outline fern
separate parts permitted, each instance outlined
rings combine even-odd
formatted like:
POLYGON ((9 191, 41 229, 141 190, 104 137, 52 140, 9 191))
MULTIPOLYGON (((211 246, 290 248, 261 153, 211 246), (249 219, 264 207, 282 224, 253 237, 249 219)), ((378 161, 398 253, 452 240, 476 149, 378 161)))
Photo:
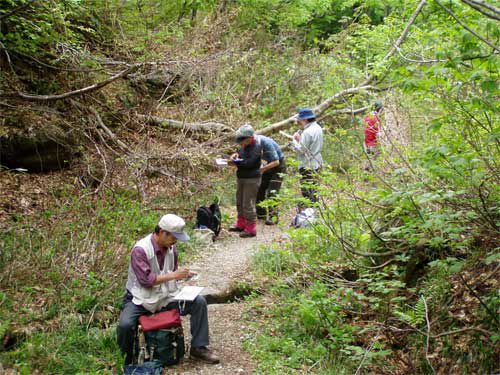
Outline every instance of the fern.
POLYGON ((413 307, 410 307, 404 311, 395 310, 394 315, 401 319, 403 321, 407 323, 411 326, 415 328, 424 323, 425 319, 425 305, 423 299, 419 299, 413 307))

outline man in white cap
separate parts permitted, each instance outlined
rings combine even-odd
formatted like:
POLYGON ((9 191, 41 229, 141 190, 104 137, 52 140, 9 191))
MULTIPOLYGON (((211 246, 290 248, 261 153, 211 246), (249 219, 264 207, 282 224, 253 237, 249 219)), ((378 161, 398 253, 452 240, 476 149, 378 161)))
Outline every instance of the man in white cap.
MULTIPOLYGON (((177 280, 185 279, 193 275, 186 269, 178 268, 178 257, 175 245, 177 241, 187 241, 190 237, 184 232, 185 223, 183 219, 173 214, 167 214, 161 218, 153 233, 149 234, 137 242, 133 248, 130 261, 123 307, 117 329, 117 338, 120 349, 126 355, 125 364, 130 364, 133 359, 133 352, 134 340, 139 318, 142 315, 178 308, 179 304, 173 301, 173 296, 178 292, 177 285, 177 280)), ((192 340, 190 354, 191 358, 214 364, 219 362, 218 357, 207 347, 209 343, 209 335, 207 305, 205 298, 200 295, 193 301, 186 301, 181 313, 183 315, 190 314, 192 340)))

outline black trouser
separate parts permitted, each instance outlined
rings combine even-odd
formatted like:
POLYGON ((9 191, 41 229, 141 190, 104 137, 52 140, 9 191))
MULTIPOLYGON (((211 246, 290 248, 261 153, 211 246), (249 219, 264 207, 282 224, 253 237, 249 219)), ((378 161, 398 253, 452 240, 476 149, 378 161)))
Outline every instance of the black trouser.
POLYGON ((259 203, 260 203, 269 198, 275 197, 278 194, 282 184, 284 175, 286 172, 286 165, 283 159, 278 166, 269 170, 262 175, 262 179, 257 195, 257 213, 258 217, 263 218, 267 218, 269 213, 269 218, 277 217, 278 214, 276 206, 270 207, 268 213, 266 208, 260 207, 259 203))
MULTIPOLYGON (((134 355, 134 345, 139 317, 143 315, 148 315, 152 314, 141 305, 135 305, 132 301, 132 296, 128 291, 124 298, 124 304, 117 329, 117 340, 122 353, 126 354, 125 364, 132 363, 134 355)), ((180 302, 182 309, 180 312, 182 316, 190 314, 191 330, 192 339, 191 343, 191 347, 199 347, 208 346, 209 340, 207 303, 204 297, 200 295, 193 301, 180 302)), ((179 308, 179 302, 172 302, 160 310, 163 311, 179 308)))
POLYGON ((301 192, 303 197, 309 199, 313 203, 319 202, 318 201, 317 191, 316 187, 318 180, 318 176, 317 174, 319 170, 313 170, 305 168, 300 168, 299 171, 301 175, 301 192))

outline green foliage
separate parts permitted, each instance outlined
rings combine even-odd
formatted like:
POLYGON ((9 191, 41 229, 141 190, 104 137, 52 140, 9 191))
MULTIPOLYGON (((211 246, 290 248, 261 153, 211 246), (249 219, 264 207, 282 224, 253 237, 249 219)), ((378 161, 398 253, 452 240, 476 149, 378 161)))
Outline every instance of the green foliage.
POLYGON ((42 56, 47 52, 48 48, 57 46, 63 50, 63 58, 68 57, 75 49, 79 50, 87 37, 93 37, 95 33, 95 24, 90 20, 91 24, 86 24, 88 8, 85 8, 80 0, 43 2, 24 0, 19 1, 7 0, 3 3, 2 14, 10 14, 3 22, 1 33, 3 41, 6 47, 14 51, 33 56, 42 56))
MULTIPOLYGON (((398 124, 412 132, 411 142, 388 146, 382 158, 373 161, 375 172, 365 173, 363 169, 366 159, 360 146, 362 140, 357 121, 335 123, 335 132, 329 129, 325 149, 327 164, 322 173, 320 189, 323 202, 319 205, 321 220, 312 230, 293 231, 286 246, 264 250, 255 257, 257 269, 272 280, 271 294, 278 303, 261 308, 273 323, 257 325, 256 330, 266 333, 249 342, 250 351, 262 362, 261 369, 284 363, 289 368, 303 368, 314 365, 314 372, 326 372, 342 362, 342 368, 356 368, 371 342, 375 328, 392 322, 402 329, 411 330, 398 344, 410 351, 421 373, 430 370, 423 354, 425 345, 421 332, 426 332, 426 311, 423 297, 427 303, 434 334, 464 327, 460 317, 449 312, 462 306, 453 300, 459 275, 476 272, 475 267, 486 267, 490 273, 498 257, 498 230, 500 221, 498 175, 498 104, 494 97, 498 95, 498 56, 490 54, 482 43, 456 25, 445 22, 446 14, 430 12, 414 25, 400 54, 426 60, 444 60, 429 64, 410 64, 404 60, 395 61, 385 80, 403 88, 386 97, 398 113, 408 113, 408 123, 398 124), (337 276, 347 267, 354 268, 358 276, 353 286, 337 276), (291 355, 284 349, 290 344, 304 356, 291 355), (362 314, 371 326, 363 328, 356 314, 362 314), (326 349, 322 355, 310 350, 317 345, 326 349), (291 317, 276 324, 279 316, 291 317)), ((386 68, 378 63, 388 50, 384 35, 397 35, 401 27, 401 13, 394 11, 380 25, 370 26, 362 23, 352 26, 352 33, 332 35, 328 41, 330 46, 347 46, 353 64, 366 64, 374 74, 384 73, 386 68)), ((460 363, 464 371, 493 371, 495 354, 488 347, 499 338, 495 335, 482 336, 473 332, 460 337, 444 335, 431 343, 442 345, 438 356, 451 363, 460 363), (456 341, 466 342, 461 348, 456 341)), ((498 311, 498 297, 494 288, 484 285, 483 300, 488 310, 475 299, 467 318, 495 333, 498 327, 487 310, 498 311)), ((366 365, 374 374, 380 371, 377 355, 390 362, 396 349, 375 346, 377 350, 366 365)), ((481 31, 490 30, 489 22, 464 7, 459 7, 458 14, 474 22, 481 31)), ((285 188, 276 200, 283 208, 297 203, 296 189, 285 188)), ((296 177, 289 177, 291 187, 297 183, 296 177)), ((337 56, 345 56, 337 50, 337 56)))
POLYGON ((396 1, 357 1, 309 0, 305 1, 301 0, 284 1, 280 0, 240 0, 236 3, 240 6, 240 23, 243 28, 262 28, 274 35, 287 38, 298 33, 307 45, 316 45, 325 46, 325 40, 331 36, 337 34, 350 25, 361 21, 371 25, 381 23, 393 5, 398 5, 396 1))
POLYGON ((28 341, 11 351, 0 354, 4 365, 15 363, 21 374, 30 374, 39 369, 43 369, 43 373, 52 374, 115 374, 122 365, 121 355, 116 342, 116 332, 114 328, 103 330, 93 328, 89 329, 82 328, 81 323, 74 317, 69 319, 65 326, 55 332, 46 334, 40 333, 33 334, 28 341))
MULTIPOLYGON (((249 0, 227 1, 27 1, 6 0, 0 12, 4 14, 21 7, 1 22, 0 39, 17 63, 27 55, 47 61, 95 67, 95 54, 144 61, 171 56, 202 61, 207 70, 189 67, 190 93, 181 105, 194 118, 223 118, 235 123, 251 120, 258 129, 291 114, 300 106, 312 106, 342 89, 362 82, 367 75, 391 90, 378 93, 402 120, 395 124, 408 138, 384 145, 382 157, 372 161, 374 171, 365 172, 366 156, 362 149, 362 121, 330 113, 322 122, 325 128, 325 163, 319 188, 322 198, 315 228, 289 231, 289 239, 262 250, 254 259, 255 272, 268 282, 266 299, 254 298, 251 312, 255 335, 245 343, 258 362, 257 372, 282 374, 296 372, 351 374, 360 366, 369 373, 398 371, 404 356, 415 366, 406 371, 430 372, 425 355, 426 301, 432 321, 432 335, 461 329, 470 324, 482 329, 432 338, 429 351, 444 364, 442 371, 453 372, 458 364, 463 372, 492 372, 496 369, 498 326, 490 311, 498 311, 500 297, 489 274, 498 264, 498 231, 500 226, 499 149, 498 55, 449 17, 435 2, 428 2, 400 48, 388 62, 383 59, 408 20, 418 1, 249 0), (462 286, 461 276, 476 282, 481 303, 462 286), (213 63, 209 60, 219 51, 224 51, 213 63), (86 46, 99 51, 91 55, 86 46)), ((121 362, 110 326, 117 318, 129 250, 135 240, 152 229, 159 214, 135 200, 135 194, 125 189, 105 193, 103 199, 78 199, 69 187, 52 193, 58 204, 32 216, 12 215, 9 229, 0 236, 0 315, 0 337, 14 327, 37 327, 36 333, 0 356, 3 365, 16 366, 23 373, 116 372, 121 362)), ((460 1, 447 4, 457 16, 495 44, 500 36, 497 24, 460 1)), ((298 177, 291 171, 280 196, 273 201, 284 211, 298 204, 298 177)), ((208 200, 201 188, 190 186, 191 195, 180 195, 176 204, 187 211, 208 200)), ((31 82, 31 89, 40 93, 59 92, 65 84, 53 76, 31 82)), ((374 99, 366 92, 338 101, 339 108, 359 107, 374 99)), ((210 198, 221 197, 224 205, 233 204, 234 192, 222 184, 211 191, 210 198)), ((151 205, 172 207, 171 203, 158 198, 151 205)), ((188 253, 197 247, 189 244, 180 248, 188 253)), ((232 219, 225 213, 225 224, 232 219)))

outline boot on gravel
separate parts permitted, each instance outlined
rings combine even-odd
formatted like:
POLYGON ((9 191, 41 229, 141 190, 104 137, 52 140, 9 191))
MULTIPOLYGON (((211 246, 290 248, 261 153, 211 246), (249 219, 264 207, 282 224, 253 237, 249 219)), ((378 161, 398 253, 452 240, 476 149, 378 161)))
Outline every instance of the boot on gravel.
POLYGON ((246 238, 255 237, 256 235, 256 229, 257 223, 255 222, 251 223, 247 223, 244 230, 240 235, 241 238, 246 238))
POLYGON ((211 350, 206 347, 200 347, 196 348, 192 347, 190 350, 190 358, 201 361, 211 364, 218 364, 220 361, 217 355, 214 354, 211 350))
POLYGON ((243 232, 245 229, 247 225, 247 222, 245 218, 239 215, 236 223, 234 227, 229 228, 229 231, 232 232, 243 232))

